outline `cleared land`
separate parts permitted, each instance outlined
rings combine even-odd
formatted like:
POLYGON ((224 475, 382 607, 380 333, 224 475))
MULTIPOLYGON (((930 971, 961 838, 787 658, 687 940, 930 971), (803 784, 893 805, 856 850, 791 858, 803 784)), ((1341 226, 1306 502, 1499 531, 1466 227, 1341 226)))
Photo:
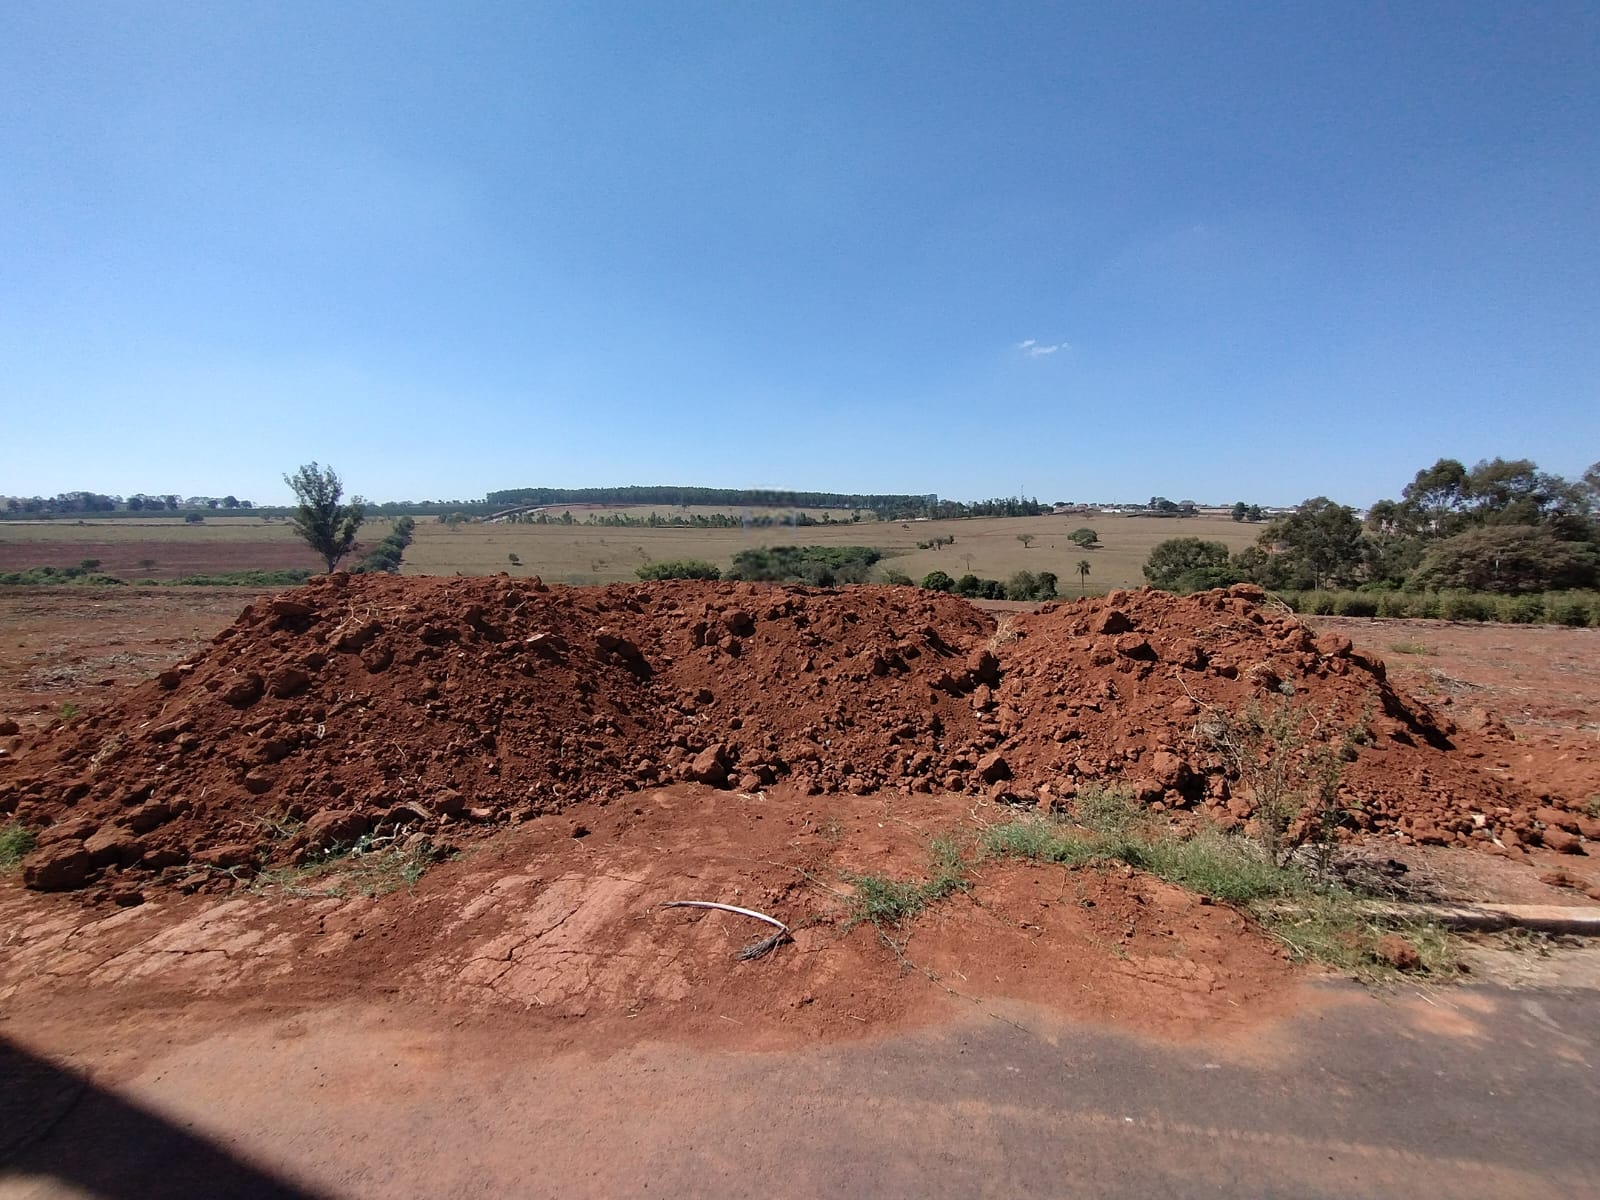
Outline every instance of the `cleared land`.
MULTIPOLYGON (((103 521, 0 521, 0 573, 42 566, 69 567, 88 559, 100 560, 99 571, 132 581, 148 579, 162 581, 235 570, 323 569, 322 561, 298 538, 289 522, 242 517, 209 519, 196 525, 169 518, 127 518, 103 521)), ((393 522, 379 519, 363 525, 363 542, 374 545, 388 533, 393 522)))
MULTIPOLYGON (((1035 517, 817 525, 797 528, 708 529, 507 524, 468 524, 452 527, 430 520, 419 520, 403 566, 403 574, 480 574, 501 572, 578 585, 634 580, 636 568, 648 562, 691 558, 708 560, 725 569, 740 550, 779 545, 865 545, 881 549, 888 556, 879 568, 899 570, 916 580, 935 570, 1004 580, 1019 570, 1055 572, 1062 594, 1078 595, 1077 562, 1087 560, 1092 566, 1086 585, 1089 594, 1143 584, 1142 565, 1157 542, 1176 537, 1195 537, 1223 542, 1235 550, 1253 543, 1262 527, 1219 518, 1158 519, 1121 516, 1043 516, 1035 517), (1101 545, 1086 552, 1068 540, 1070 531, 1086 526, 1097 530, 1101 545), (917 550, 917 544, 953 536, 954 544, 927 550, 917 550), (1025 548, 1018 535, 1032 535, 1033 543, 1025 548), (514 553, 521 565, 509 563, 514 553)), ((650 510, 625 510, 644 516, 650 510)))

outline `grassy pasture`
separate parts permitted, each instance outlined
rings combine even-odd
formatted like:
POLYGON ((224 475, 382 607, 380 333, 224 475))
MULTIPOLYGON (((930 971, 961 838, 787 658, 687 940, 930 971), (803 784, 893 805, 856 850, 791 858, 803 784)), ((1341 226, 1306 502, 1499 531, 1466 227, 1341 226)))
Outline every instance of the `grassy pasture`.
POLYGON ((1261 528, 1223 518, 1154 519, 1121 516, 1087 517, 1077 515, 881 523, 867 518, 857 524, 757 529, 622 528, 576 525, 474 524, 450 528, 431 520, 419 520, 402 569, 407 574, 479 574, 506 571, 514 575, 539 575, 551 582, 586 584, 635 579, 635 568, 647 562, 699 557, 727 569, 735 553, 748 548, 787 544, 874 545, 892 556, 882 565, 919 579, 932 570, 1004 579, 1019 570, 1056 572, 1063 594, 1077 594, 1076 562, 1086 558, 1092 565, 1087 587, 1093 592, 1143 584, 1141 566, 1156 542, 1185 535, 1221 541, 1236 549, 1252 543, 1261 528), (1100 533, 1101 547, 1085 552, 1067 540, 1068 532, 1085 524, 1100 533), (917 550, 916 543, 953 535, 956 543, 934 550, 917 550), (1016 535, 1033 534, 1032 546, 1025 548, 1016 535), (510 566, 508 555, 517 554, 521 566, 510 566))

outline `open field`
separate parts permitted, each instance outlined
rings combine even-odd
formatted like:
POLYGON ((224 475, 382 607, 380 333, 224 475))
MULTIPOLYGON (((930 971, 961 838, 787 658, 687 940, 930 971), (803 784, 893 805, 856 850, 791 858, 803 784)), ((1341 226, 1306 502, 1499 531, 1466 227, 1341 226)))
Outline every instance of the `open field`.
MULTIPOLYGON (((73 567, 88 559, 100 560, 99 571, 129 580, 171 580, 191 575, 250 569, 323 569, 322 561, 297 537, 288 521, 268 521, 258 517, 210 517, 198 525, 171 518, 127 518, 105 521, 0 521, 0 573, 42 566, 73 567)), ((390 520, 375 520, 363 525, 363 542, 376 544, 393 526, 390 520)))
POLYGON ((1158 541, 1181 536, 1221 541, 1236 550, 1252 543, 1262 528, 1221 518, 1158 519, 1129 517, 1042 516, 1033 518, 983 518, 932 522, 863 522, 802 528, 722 529, 621 528, 577 525, 471 524, 452 528, 432 520, 419 520, 402 569, 405 574, 480 574, 506 571, 517 576, 538 575, 551 582, 586 584, 633 580, 636 568, 648 562, 688 558, 707 559, 726 570, 735 554, 745 549, 788 544, 875 546, 891 556, 879 567, 900 570, 916 580, 937 568, 957 577, 966 573, 1004 580, 1018 570, 1055 572, 1063 595, 1078 594, 1077 561, 1092 563, 1087 585, 1090 593, 1143 584, 1141 566, 1158 541), (1099 532, 1101 547, 1086 552, 1067 540, 1068 532, 1085 525, 1099 532), (955 543, 935 550, 917 550, 917 543, 953 536, 955 543), (1026 549, 1017 537, 1029 533, 1036 540, 1026 549), (520 566, 509 565, 510 554, 518 555, 520 566))
MULTIPOLYGON (((1077 561, 1092 564, 1086 587, 1089 594, 1143 584, 1141 566, 1155 544, 1170 537, 1201 537, 1239 549, 1253 542, 1261 528, 1221 518, 1157 519, 1121 516, 1006 518, 906 522, 848 521, 849 513, 840 511, 834 524, 797 528, 706 529, 479 523, 450 526, 429 518, 418 519, 403 565, 403 574, 468 575, 507 573, 578 585, 634 580, 636 569, 647 562, 687 558, 706 559, 726 570, 735 554, 746 549, 787 544, 868 545, 886 552, 880 569, 901 570, 916 581, 935 569, 1004 580, 1019 570, 1055 572, 1062 595, 1078 595, 1077 561), (1067 533, 1085 524, 1100 533, 1100 547, 1085 551, 1067 541, 1067 533), (955 543, 935 550, 917 550, 917 543, 953 536, 955 543), (1035 538, 1028 548, 1016 539, 1021 533, 1035 538)), ((72 567, 87 559, 100 559, 100 571, 127 579, 171 580, 189 575, 244 569, 320 568, 320 561, 298 540, 288 522, 251 517, 217 517, 195 526, 173 518, 126 518, 108 521, 0 521, 0 572, 40 566, 72 567)), ((363 525, 363 544, 376 544, 393 524, 384 518, 363 525)), ((571 507, 577 519, 589 511, 647 516, 651 509, 587 509, 571 507)), ((707 514, 729 510, 693 509, 707 514)))

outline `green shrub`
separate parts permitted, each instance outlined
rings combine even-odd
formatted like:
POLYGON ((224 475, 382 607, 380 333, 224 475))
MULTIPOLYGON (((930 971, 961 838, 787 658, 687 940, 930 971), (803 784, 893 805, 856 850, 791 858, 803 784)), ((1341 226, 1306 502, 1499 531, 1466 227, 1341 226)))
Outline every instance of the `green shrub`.
POLYGON ((798 583, 825 587, 869 582, 872 567, 883 557, 882 551, 872 547, 856 546, 779 546, 746 550, 735 555, 730 569, 724 576, 731 580, 798 583))
POLYGON ((1443 619, 1457 621, 1490 621, 1496 617, 1494 602, 1489 598, 1467 592, 1447 591, 1439 593, 1439 614, 1443 619))
POLYGON ((924 589, 946 592, 954 592, 955 582, 944 570, 934 570, 926 575, 919 585, 924 589))
POLYGON ((1378 594, 1378 613, 1379 617, 1398 618, 1407 618, 1416 615, 1416 597, 1400 591, 1389 591, 1378 594))
POLYGON ((1316 615, 1334 615, 1336 599, 1332 593, 1324 591, 1314 591, 1303 594, 1302 605, 1299 611, 1306 612, 1316 615))
POLYGON ((1591 599, 1579 593, 1561 593, 1557 592, 1538 597, 1528 597, 1540 601, 1541 611, 1540 619, 1552 624, 1576 627, 1581 627, 1591 623, 1591 599))
POLYGON ((1378 615, 1379 607, 1379 596, 1354 592, 1341 592, 1335 596, 1334 610, 1337 615, 1352 617, 1374 617, 1378 615))
POLYGON ((648 563, 637 568, 635 573, 638 578, 645 581, 664 580, 698 580, 715 581, 721 578, 720 568, 710 562, 702 560, 674 560, 648 563))
POLYGON ((1502 596, 1495 603, 1497 620, 1504 623, 1517 624, 1534 624, 1542 622, 1545 618, 1545 598, 1537 595, 1502 596))

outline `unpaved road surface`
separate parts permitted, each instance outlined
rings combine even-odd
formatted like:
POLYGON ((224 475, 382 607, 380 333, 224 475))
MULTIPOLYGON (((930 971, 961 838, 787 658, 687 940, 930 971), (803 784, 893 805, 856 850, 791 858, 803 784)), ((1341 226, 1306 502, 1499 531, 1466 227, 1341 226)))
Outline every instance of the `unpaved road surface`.
POLYGON ((1345 984, 1311 987, 1299 1013, 1222 1040, 1170 1043, 1061 1020, 1017 1004, 883 1037, 765 1051, 648 1040, 599 1052, 551 1048, 541 1032, 457 1024, 448 1010, 413 1008, 398 1000, 359 1000, 300 1013, 244 1012, 221 1026, 182 1035, 153 1021, 141 1039, 107 1051, 107 1065, 58 1066, 68 1047, 5 1042, 3 1197, 131 1197, 830 1196, 1588 1197, 1600 1189, 1592 1142, 1597 1105, 1595 991, 1564 986, 1519 990, 1488 986, 1368 997, 1345 984))

